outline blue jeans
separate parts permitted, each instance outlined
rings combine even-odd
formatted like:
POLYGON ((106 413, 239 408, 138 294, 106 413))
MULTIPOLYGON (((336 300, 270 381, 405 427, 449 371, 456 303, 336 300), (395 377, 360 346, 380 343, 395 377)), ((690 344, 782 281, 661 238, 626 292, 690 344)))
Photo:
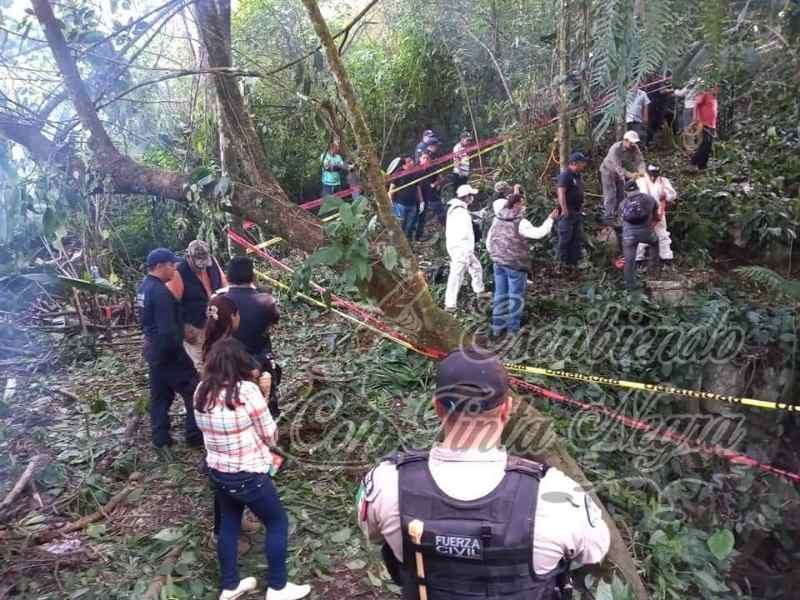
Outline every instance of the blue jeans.
POLYGON ((505 329, 510 333, 514 333, 520 330, 522 318, 527 281, 527 272, 516 270, 494 263, 494 288, 492 326, 492 335, 500 335, 505 329))
POLYGON ((417 220, 418 207, 416 205, 408 206, 395 202, 393 205, 394 214, 399 221, 402 229, 407 238, 410 240, 417 220))
POLYGON ((264 550, 268 566, 268 586, 273 589, 281 589, 286 586, 287 578, 286 560, 288 532, 288 517, 281 503, 271 478, 266 474, 242 472, 238 473, 224 473, 209 468, 208 474, 215 487, 215 501, 219 509, 220 520, 217 542, 217 552, 221 574, 221 585, 224 590, 234 590, 240 582, 238 567, 238 542, 240 537, 242 516, 246 505, 264 525, 266 529, 264 550))

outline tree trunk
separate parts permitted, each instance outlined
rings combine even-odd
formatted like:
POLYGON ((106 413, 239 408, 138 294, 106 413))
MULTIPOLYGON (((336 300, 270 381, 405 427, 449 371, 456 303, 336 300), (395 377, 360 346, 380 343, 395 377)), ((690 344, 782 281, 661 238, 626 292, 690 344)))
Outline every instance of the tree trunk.
POLYGON ((438 341, 438 347, 448 350, 459 345, 458 324, 435 304, 423 276, 419 271, 416 258, 393 213, 372 137, 330 31, 314 0, 302 0, 310 19, 326 53, 328 63, 335 78, 352 127, 357 147, 357 160, 365 177, 365 186, 372 200, 372 205, 388 236, 388 242, 396 248, 401 264, 397 274, 391 273, 376 262, 373 266, 373 277, 369 287, 369 295, 380 299, 380 307, 395 319, 407 332, 410 325, 417 329, 415 337, 433 342, 438 341))
POLYGON ((591 155, 594 150, 594 137, 592 125, 592 109, 591 86, 592 71, 591 60, 592 13, 592 0, 583 0, 582 8, 583 26, 582 55, 583 68, 581 80, 581 97, 586 123, 586 130, 589 146, 587 149, 591 155))
MULTIPOLYGON (((414 329, 422 324, 424 332, 439 326, 447 331, 442 337, 447 342, 446 349, 452 348, 464 340, 460 325, 433 304, 429 291, 422 275, 417 269, 416 260, 406 239, 391 212, 390 204, 378 163, 374 145, 356 97, 327 26, 315 0, 302 0, 325 50, 351 122, 359 149, 359 157, 366 170, 368 184, 371 189, 378 214, 397 246, 398 252, 407 263, 405 278, 397 282, 379 263, 370 286, 374 290, 380 280, 395 286, 382 289, 378 295, 385 299, 381 306, 387 313, 392 314, 399 309, 411 322, 395 318, 404 329, 414 329), (410 312, 404 305, 413 308, 410 312)), ((612 554, 621 559, 624 575, 636 592, 637 600, 646 600, 647 594, 636 572, 635 563, 628 553, 624 542, 610 517, 606 511, 605 515, 612 531, 612 554)), ((580 468, 557 440, 546 457, 577 481, 588 483, 587 479, 580 468)), ((541 414, 532 407, 527 407, 535 416, 541 418, 541 414)))
POLYGON ((559 162, 562 169, 566 168, 570 149, 570 125, 568 112, 569 106, 569 87, 568 83, 569 67, 569 0, 559 0, 560 5, 558 39, 559 73, 560 84, 559 89, 559 117, 558 121, 559 151, 559 162))

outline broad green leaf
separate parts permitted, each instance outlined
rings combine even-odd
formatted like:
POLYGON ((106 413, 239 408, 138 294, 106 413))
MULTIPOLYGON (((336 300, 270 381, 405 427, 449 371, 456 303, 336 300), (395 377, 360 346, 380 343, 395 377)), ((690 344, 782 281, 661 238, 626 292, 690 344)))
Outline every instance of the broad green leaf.
POLYGON ((734 548, 735 540, 733 533, 727 529, 722 529, 717 531, 708 539, 707 544, 709 549, 716 558, 721 561, 728 557, 734 548))
POLYGON ((705 570, 697 570, 693 572, 695 580, 695 585, 702 590, 715 593, 723 592, 728 590, 727 586, 721 581, 717 579, 709 572, 705 570))
POLYGON ((367 563, 363 560, 359 559, 355 559, 345 563, 345 566, 350 570, 360 570, 365 568, 367 563))
POLYGON ((170 543, 176 541, 181 538, 181 533, 179 529, 175 528, 168 528, 163 529, 154 535, 153 534, 153 539, 161 541, 170 543))
POLYGON ((329 246, 318 249, 308 260, 309 265, 324 265, 331 266, 336 264, 342 257, 342 252, 341 248, 333 246, 329 246))
POLYGON ((382 261, 386 269, 393 272, 399 261, 398 254, 394 246, 385 246, 383 250, 382 257, 382 261))
POLYGON ((319 215, 322 216, 328 213, 337 211, 344 201, 340 198, 335 196, 325 196, 319 210, 319 215))
POLYGON ((105 533, 108 527, 104 524, 94 524, 90 524, 86 529, 87 535, 95 539, 102 537, 105 533))
POLYGON ((339 530, 330 535, 330 539, 335 543, 342 543, 347 542, 350 538, 352 534, 352 529, 348 527, 339 530))

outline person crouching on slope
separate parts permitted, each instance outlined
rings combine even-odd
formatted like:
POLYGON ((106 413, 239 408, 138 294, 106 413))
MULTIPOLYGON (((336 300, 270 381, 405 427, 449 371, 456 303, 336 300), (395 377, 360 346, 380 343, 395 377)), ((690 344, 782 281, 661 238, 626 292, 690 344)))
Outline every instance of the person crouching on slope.
MULTIPOLYGON (((648 176, 637 179, 637 184, 640 192, 651 195, 658 203, 658 219, 654 224, 653 230, 658 238, 659 257, 664 265, 671 266, 674 257, 671 247, 671 237, 667 227, 666 214, 667 208, 675 202, 677 194, 669 179, 661 175, 661 169, 654 165, 649 165, 647 169, 648 176)), ((639 243, 636 255, 637 266, 644 261, 647 245, 639 243)))
POLYGON ((493 206, 495 217, 487 237, 487 247, 494 266, 494 291, 492 325, 492 334, 499 337, 504 331, 513 334, 520 330, 524 305, 525 294, 530 265, 528 239, 541 239, 550 233, 558 209, 554 209, 541 226, 537 227, 524 218, 525 202, 524 194, 520 186, 516 186, 509 198, 500 198, 494 201, 493 206))

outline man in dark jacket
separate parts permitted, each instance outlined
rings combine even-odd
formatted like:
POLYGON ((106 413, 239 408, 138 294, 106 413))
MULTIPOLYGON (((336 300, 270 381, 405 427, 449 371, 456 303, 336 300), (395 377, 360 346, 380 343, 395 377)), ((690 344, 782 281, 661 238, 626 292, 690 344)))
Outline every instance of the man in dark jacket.
POLYGON ((273 377, 272 391, 269 401, 270 411, 276 419, 279 413, 277 389, 280 381, 280 367, 275 363, 269 329, 279 321, 279 313, 275 299, 269 294, 257 289, 254 283, 254 267, 251 258, 236 256, 230 262, 227 270, 229 285, 219 291, 235 302, 239 311, 240 323, 233 336, 244 344, 247 351, 255 360, 262 371, 270 372, 273 377))
POLYGON ((658 238, 654 230, 655 223, 659 218, 659 204, 653 197, 648 194, 640 192, 636 181, 629 181, 625 186, 626 197, 622 207, 622 242, 624 257, 624 280, 626 289, 634 289, 636 268, 635 261, 637 248, 640 243, 649 245, 650 273, 655 272, 658 267, 658 238))
POLYGON ((186 443, 191 446, 202 446, 203 439, 195 421, 193 407, 193 396, 198 380, 197 372, 183 347, 183 323, 180 305, 166 285, 176 273, 176 257, 169 249, 159 248, 150 252, 147 258, 148 273, 137 292, 137 302, 144 339, 144 356, 149 368, 150 392, 150 415, 153 444, 164 458, 172 458, 169 447, 174 443, 170 434, 169 410, 176 393, 182 396, 186 408, 185 425, 186 443))
POLYGON ((202 373, 202 350, 208 301, 212 294, 227 284, 226 277, 216 260, 211 256, 207 242, 200 240, 194 240, 188 245, 185 260, 180 262, 173 278, 166 284, 182 307, 184 324, 184 348, 191 359, 198 373, 202 373))
POLYGON ((582 208, 584 200, 584 186, 581 174, 584 170, 589 158, 580 152, 575 152, 570 156, 567 168, 560 173, 557 184, 557 190, 559 209, 558 231, 559 235, 559 258, 562 263, 572 267, 576 267, 581 257, 582 249, 582 208))

